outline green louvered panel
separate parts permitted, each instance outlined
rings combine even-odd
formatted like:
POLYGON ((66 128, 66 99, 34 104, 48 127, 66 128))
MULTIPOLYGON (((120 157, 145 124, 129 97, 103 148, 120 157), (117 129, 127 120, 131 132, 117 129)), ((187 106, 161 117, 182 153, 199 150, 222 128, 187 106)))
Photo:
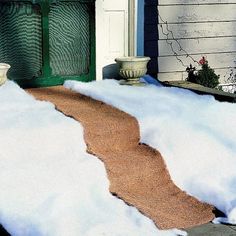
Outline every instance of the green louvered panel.
POLYGON ((90 42, 89 19, 89 13, 87 5, 79 2, 60 2, 50 5, 49 22, 49 38, 50 60, 50 66, 52 70, 52 74, 55 75, 69 76, 76 75, 88 74, 89 70, 90 56, 90 42))
POLYGON ((39 6, 24 2, 7 2, 9 3, 0 2, 0 62, 10 63, 11 67, 8 74, 11 79, 31 79, 37 77, 41 74, 42 60, 42 46, 41 19, 40 10, 39 6))

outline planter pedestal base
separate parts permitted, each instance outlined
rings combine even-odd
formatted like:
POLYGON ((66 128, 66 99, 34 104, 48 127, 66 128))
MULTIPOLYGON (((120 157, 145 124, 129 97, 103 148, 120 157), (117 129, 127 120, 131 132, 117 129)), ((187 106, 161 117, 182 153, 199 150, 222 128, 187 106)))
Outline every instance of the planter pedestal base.
POLYGON ((139 78, 136 80, 120 80, 119 84, 122 85, 139 86, 145 86, 145 83, 144 82, 140 82, 139 78))

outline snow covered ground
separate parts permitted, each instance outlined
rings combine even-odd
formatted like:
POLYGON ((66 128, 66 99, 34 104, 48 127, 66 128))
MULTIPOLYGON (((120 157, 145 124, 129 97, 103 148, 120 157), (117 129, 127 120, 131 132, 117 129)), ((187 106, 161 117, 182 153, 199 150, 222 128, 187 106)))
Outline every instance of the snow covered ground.
POLYGON ((12 82, 8 81, 0 87, 0 169, 0 186, 1 190, 0 197, 0 222, 12 236, 115 236, 135 236, 178 235, 185 235, 185 233, 177 230, 161 231, 156 228, 152 221, 138 212, 135 208, 127 206, 124 202, 116 198, 109 193, 109 184, 103 163, 93 156, 86 153, 86 146, 83 139, 83 130, 79 122, 67 117, 55 110, 51 103, 37 101, 12 82))
MULTIPOLYGON (((236 224, 236 104, 224 103, 217 102, 212 96, 203 96, 197 95, 187 90, 163 87, 157 84, 140 87, 120 86, 117 81, 111 80, 105 80, 97 82, 84 83, 69 81, 65 81, 65 87, 99 100, 118 108, 136 117, 140 125, 141 141, 159 150, 164 158, 173 181, 183 190, 203 201, 214 205, 220 210, 225 213, 226 218, 218 218, 213 221, 216 223, 225 222, 236 224)), ((146 77, 149 82, 153 82, 152 78, 146 77)))

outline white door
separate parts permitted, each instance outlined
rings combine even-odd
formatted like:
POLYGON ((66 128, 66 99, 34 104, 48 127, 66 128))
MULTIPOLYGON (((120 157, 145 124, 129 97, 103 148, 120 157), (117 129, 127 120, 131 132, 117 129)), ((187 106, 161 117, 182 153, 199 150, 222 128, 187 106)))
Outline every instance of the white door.
POLYGON ((96 0, 96 76, 97 80, 104 78, 113 78, 117 72, 117 68, 114 59, 117 57, 128 56, 128 21, 129 17, 128 14, 129 0, 96 0))

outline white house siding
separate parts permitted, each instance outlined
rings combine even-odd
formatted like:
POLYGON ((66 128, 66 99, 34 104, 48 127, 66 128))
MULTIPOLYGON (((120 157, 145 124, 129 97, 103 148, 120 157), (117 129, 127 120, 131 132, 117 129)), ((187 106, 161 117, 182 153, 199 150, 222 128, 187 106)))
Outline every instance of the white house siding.
POLYGON ((158 0, 158 7, 159 16, 158 29, 159 36, 158 45, 158 78, 161 80, 181 80, 187 77, 185 70, 190 63, 195 66, 199 66, 190 57, 186 57, 186 51, 194 60, 198 61, 202 56, 206 57, 211 67, 214 68, 216 73, 220 74, 222 83, 226 77, 227 78, 230 73, 230 69, 236 66, 236 0, 158 0), (183 50, 181 50, 177 42, 173 39, 173 35, 175 39, 177 39, 183 50), (177 54, 182 63, 176 58, 175 53, 177 54), (173 51, 170 45, 167 43, 172 43, 173 51), (165 34, 169 32, 168 39, 165 34), (167 31, 167 25, 171 32, 167 31), (168 23, 166 25, 163 21, 168 23))

